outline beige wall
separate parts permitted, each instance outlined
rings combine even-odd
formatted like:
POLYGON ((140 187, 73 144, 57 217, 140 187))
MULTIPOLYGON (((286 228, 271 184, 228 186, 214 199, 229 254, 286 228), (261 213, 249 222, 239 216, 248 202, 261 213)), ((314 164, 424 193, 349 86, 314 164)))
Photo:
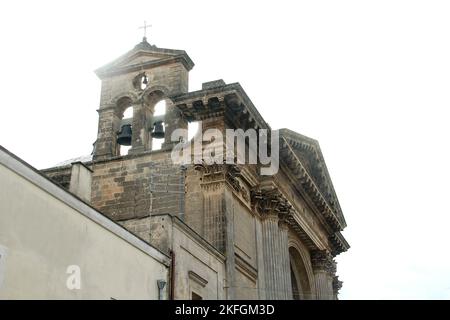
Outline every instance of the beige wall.
POLYGON ((202 297, 202 299, 209 300, 226 299, 225 265, 224 261, 225 257, 209 245, 197 235, 196 237, 190 229, 175 218, 174 217, 172 234, 173 238, 173 250, 175 253, 175 299, 191 299, 193 292, 202 297))
MULTIPOLYGON (((226 289, 225 256, 216 249, 192 229, 184 223, 179 218, 169 215, 156 215, 149 218, 148 222, 150 226, 149 230, 150 242, 164 252, 173 252, 175 261, 174 274, 174 299, 192 299, 192 291, 206 300, 226 299, 226 289)), ((130 225, 134 227, 142 225, 131 222, 126 222, 127 227, 130 225)))
POLYGON ((48 181, 34 170, 0 149, 0 299, 19 299, 28 298, 47 299, 51 298, 60 299, 158 299, 158 291, 156 283, 158 279, 168 280, 168 257, 140 240, 124 229, 109 220, 59 187, 48 181), (66 272, 69 265, 79 265, 81 273, 81 289, 68 290, 66 283, 69 276, 66 272))

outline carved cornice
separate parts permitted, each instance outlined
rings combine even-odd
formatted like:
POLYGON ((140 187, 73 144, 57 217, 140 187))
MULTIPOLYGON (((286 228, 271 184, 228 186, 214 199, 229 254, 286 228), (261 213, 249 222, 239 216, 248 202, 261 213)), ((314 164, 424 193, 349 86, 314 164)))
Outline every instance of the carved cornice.
POLYGON ((328 203, 326 199, 322 194, 320 190, 299 159, 287 141, 281 136, 280 145, 280 153, 287 166, 302 187, 306 192, 326 221, 334 231, 341 231, 345 225, 341 223, 336 214, 328 203))
POLYGON ((239 83, 233 83, 202 90, 171 96, 170 98, 179 109, 188 121, 197 121, 220 116, 224 116, 237 127, 245 130, 249 128, 260 129, 271 129, 262 117, 239 83))
POLYGON ((298 236, 302 242, 306 245, 308 249, 312 250, 316 250, 318 249, 318 245, 316 243, 312 238, 310 234, 304 230, 296 220, 295 217, 296 212, 295 210, 292 214, 287 217, 287 222, 291 228, 298 236))
POLYGON ((238 254, 236 254, 236 267, 240 272, 244 274, 249 278, 256 282, 258 274, 258 273, 257 269, 256 269, 238 254))
POLYGON ((343 252, 347 251, 350 247, 350 246, 343 236, 340 232, 336 232, 328 238, 331 244, 332 248, 332 254, 335 256, 343 252))
POLYGON ((314 139, 310 138, 288 129, 281 129, 280 133, 292 147, 305 161, 306 168, 325 197, 332 208, 334 212, 336 212, 338 217, 344 226, 346 225, 344 217, 330 176, 318 142, 314 139))
POLYGON ((199 275, 196 273, 192 271, 189 271, 188 273, 189 279, 193 280, 195 282, 200 285, 200 286, 205 287, 208 282, 207 280, 203 278, 199 275))

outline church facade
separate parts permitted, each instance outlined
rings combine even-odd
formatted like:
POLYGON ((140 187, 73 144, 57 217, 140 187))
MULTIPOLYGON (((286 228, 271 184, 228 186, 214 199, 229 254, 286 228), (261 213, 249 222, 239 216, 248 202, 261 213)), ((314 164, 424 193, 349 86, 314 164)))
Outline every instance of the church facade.
MULTIPOLYGON (((287 129, 278 130, 278 172, 272 175, 261 175, 261 164, 213 162, 174 163, 173 156, 177 143, 189 141, 187 135, 174 142, 173 137, 177 129, 188 129, 190 123, 198 123, 200 128, 195 137, 200 137, 211 128, 226 135, 226 129, 254 130, 258 132, 271 129, 238 83, 227 84, 219 80, 204 83, 201 90, 188 92, 189 72, 195 65, 185 51, 159 48, 144 40, 117 60, 95 70, 101 81, 98 133, 91 160, 84 161, 82 166, 69 164, 43 170, 42 173, 70 190, 103 214, 170 258, 167 298, 176 299, 336 299, 342 283, 338 278, 334 257, 350 247, 340 232, 347 226, 317 141, 287 129), (156 109, 162 100, 165 104, 165 112, 158 114, 156 109), (126 110, 132 110, 130 117, 126 110)), ((216 147, 223 141, 200 138, 200 153, 216 147)), ((246 141, 246 151, 250 148, 246 141)))

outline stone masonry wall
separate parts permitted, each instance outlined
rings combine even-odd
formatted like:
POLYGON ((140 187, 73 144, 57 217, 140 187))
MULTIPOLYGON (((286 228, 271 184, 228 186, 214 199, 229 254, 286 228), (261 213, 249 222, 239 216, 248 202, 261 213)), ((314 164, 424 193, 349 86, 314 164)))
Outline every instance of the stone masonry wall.
POLYGON ((71 175, 71 166, 69 165, 70 166, 53 168, 46 170, 45 170, 40 171, 53 181, 57 183, 63 187, 68 190, 70 185, 71 175))
POLYGON ((104 162, 96 162, 93 167, 92 188, 92 205, 104 214, 117 221, 143 218, 153 214, 165 213, 179 215, 183 209, 184 197, 184 171, 178 166, 172 164, 170 160, 170 152, 161 151, 135 156, 127 156, 104 162))

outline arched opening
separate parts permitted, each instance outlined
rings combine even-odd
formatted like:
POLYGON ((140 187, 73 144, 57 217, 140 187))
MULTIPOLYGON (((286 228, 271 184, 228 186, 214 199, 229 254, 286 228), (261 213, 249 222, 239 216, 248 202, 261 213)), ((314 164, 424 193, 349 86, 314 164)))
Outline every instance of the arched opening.
POLYGON ((305 264, 301 255, 297 249, 291 246, 289 249, 290 260, 291 274, 291 283, 293 299, 296 300, 313 299, 312 293, 311 286, 308 276, 305 264))
POLYGON ((198 121, 194 122, 189 122, 188 125, 188 141, 189 141, 195 137, 198 133, 200 126, 200 122, 198 121))
POLYGON ((132 105, 132 100, 128 97, 123 97, 117 101, 116 117, 115 120, 114 127, 117 133, 117 138, 121 137, 121 144, 116 139, 116 155, 126 155, 131 147, 131 138, 132 124, 134 113, 134 109, 132 105), (125 135, 128 138, 124 138, 125 135))
POLYGON ((301 300, 300 297, 301 288, 298 287, 299 283, 299 282, 293 269, 291 264, 290 269, 291 277, 292 295, 294 300, 301 300))
POLYGON ((133 107, 132 106, 128 107, 124 112, 123 115, 123 119, 133 118, 133 107))
MULTIPOLYGON (((128 106, 123 113, 122 120, 126 119, 130 119, 131 124, 132 123, 133 115, 133 110, 134 110, 133 106, 128 106)), ((122 155, 127 155, 129 150, 131 149, 131 145, 120 145, 119 143, 119 155, 124 156, 122 155)), ((123 133, 123 129, 121 126, 120 131, 121 132, 123 133)), ((131 129, 132 131, 132 126, 131 129)))
POLYGON ((164 100, 162 100, 155 104, 154 111, 154 116, 158 116, 163 115, 166 113, 166 101, 164 100))
MULTIPOLYGON (((155 104, 153 114, 154 117, 163 116, 166 114, 166 100, 161 100, 155 104)), ((156 150, 160 150, 164 141, 164 139, 157 138, 153 137, 152 140, 152 150, 154 151, 156 150)), ((164 129, 165 123, 163 120, 162 126, 164 129)))
POLYGON ((148 87, 149 83, 149 78, 146 72, 140 72, 133 80, 133 85, 136 90, 144 90, 148 87))
POLYGON ((148 120, 152 120, 147 124, 149 125, 148 129, 150 129, 148 139, 147 150, 151 150, 153 151, 161 149, 162 145, 165 141, 165 137, 166 121, 165 116, 167 113, 167 109, 170 104, 170 100, 166 98, 167 89, 162 87, 151 87, 146 89, 143 100, 145 104, 148 115, 148 120))

